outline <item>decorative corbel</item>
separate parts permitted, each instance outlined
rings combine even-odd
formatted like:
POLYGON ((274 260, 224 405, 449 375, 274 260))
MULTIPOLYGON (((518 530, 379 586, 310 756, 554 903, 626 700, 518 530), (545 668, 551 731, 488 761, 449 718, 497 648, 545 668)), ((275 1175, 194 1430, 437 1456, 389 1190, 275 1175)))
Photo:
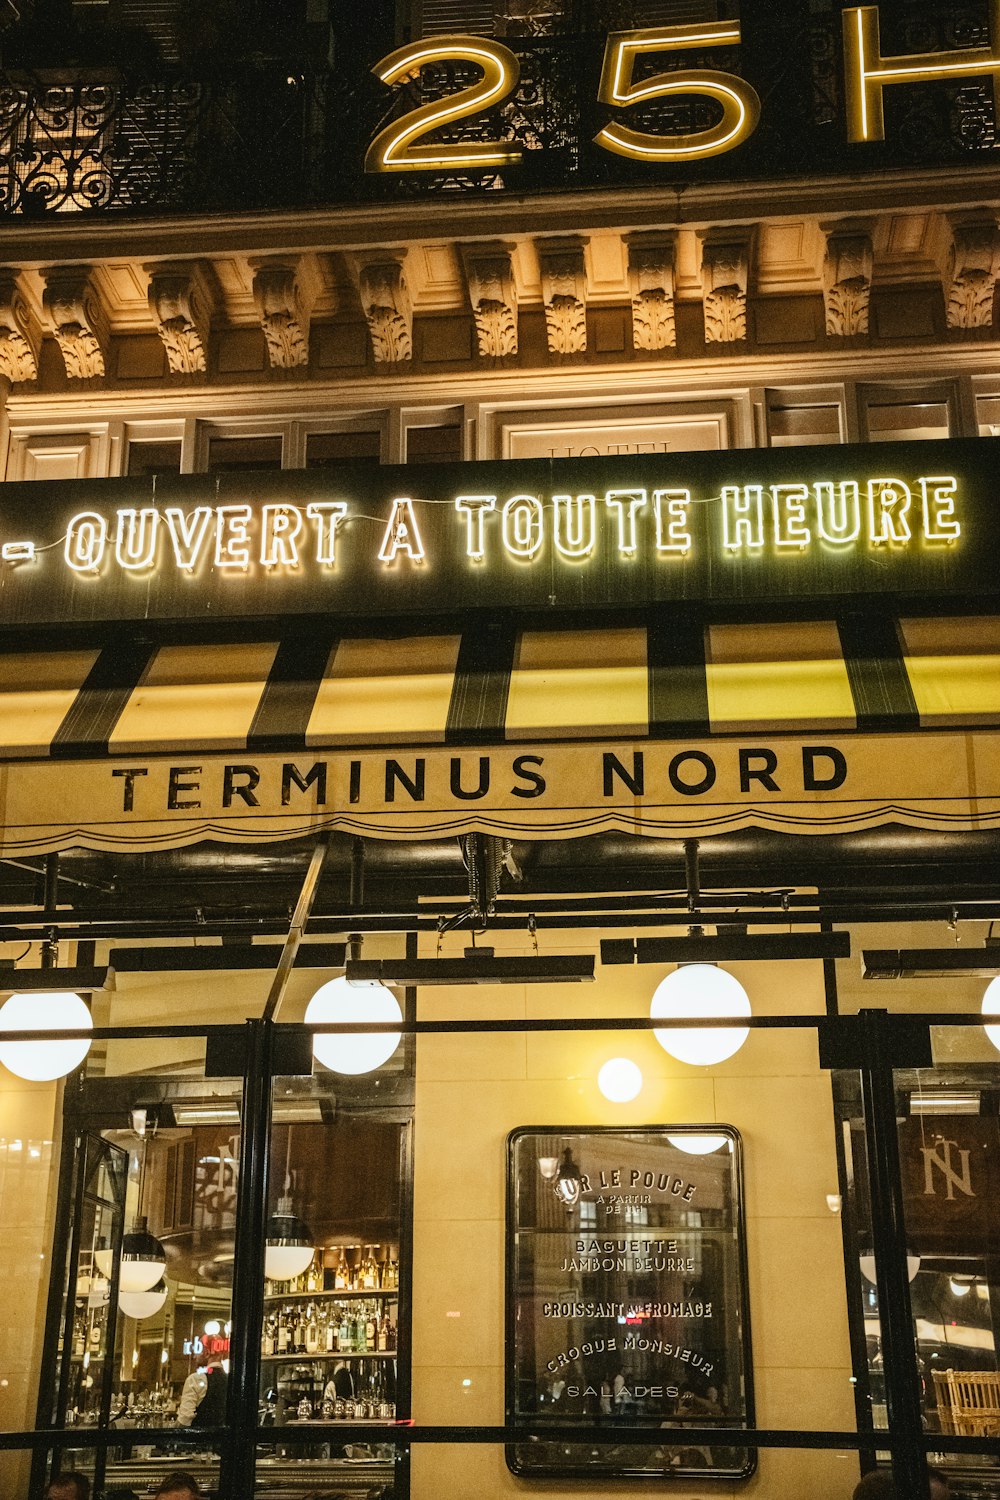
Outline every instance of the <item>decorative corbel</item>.
POLYGON ((105 375, 109 348, 108 322, 88 266, 48 268, 44 273, 43 306, 62 354, 68 379, 88 379, 105 375))
POLYGON ((509 246, 497 245, 464 247, 462 251, 468 290, 474 320, 479 356, 486 358, 502 358, 518 354, 518 306, 509 246))
POLYGON ((9 268, 0 268, 0 373, 16 384, 37 379, 42 335, 41 327, 20 286, 17 272, 9 268))
POLYGON ((306 284, 299 260, 250 262, 254 270, 253 293, 266 343, 270 367, 275 369, 300 367, 308 364, 310 321, 314 297, 312 288, 306 284))
POLYGON ((359 259, 357 266, 358 290, 367 324, 376 365, 397 365, 410 361, 413 354, 413 310, 404 272, 405 250, 388 250, 359 259))
POLYGON ((206 372, 212 300, 210 291, 203 272, 198 263, 154 263, 144 268, 149 277, 148 304, 167 355, 169 371, 174 375, 206 372))
POLYGON ((994 295, 1000 268, 1000 231, 993 216, 972 221, 953 223, 946 293, 947 324, 949 328, 964 329, 991 327, 993 322, 994 295))
POLYGON ((627 239, 628 265, 632 311, 633 345, 636 350, 656 351, 676 346, 674 298, 674 241, 672 235, 653 238, 639 235, 627 239))
POLYGON ((825 314, 825 329, 827 337, 849 337, 868 334, 870 302, 874 260, 872 240, 868 231, 833 226, 826 233, 826 247, 823 265, 823 290, 825 314))
POLYGON ((586 282, 583 240, 561 238, 556 240, 542 241, 537 247, 540 268, 548 350, 552 354, 582 354, 587 348, 586 305, 586 282))
POLYGON ((706 343, 734 343, 747 339, 747 290, 749 270, 749 245, 747 240, 727 238, 718 240, 704 239, 702 248, 703 317, 706 343))

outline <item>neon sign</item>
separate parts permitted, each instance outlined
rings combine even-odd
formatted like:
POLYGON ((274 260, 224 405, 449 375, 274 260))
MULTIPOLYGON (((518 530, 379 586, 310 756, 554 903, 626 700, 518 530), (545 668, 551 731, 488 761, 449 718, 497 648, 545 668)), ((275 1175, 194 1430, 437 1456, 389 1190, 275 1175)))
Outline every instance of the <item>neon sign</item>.
MULTIPOLYGON (((631 487, 572 493, 457 494, 449 506, 466 557, 474 567, 501 560, 530 565, 550 552, 567 564, 582 565, 600 552, 626 563, 643 554, 664 560, 687 557, 694 549, 693 508, 710 509, 724 556, 752 556, 769 548, 775 553, 867 548, 904 549, 923 544, 952 545, 962 537, 957 478, 937 473, 907 481, 893 475, 847 480, 784 481, 722 486, 718 497, 695 496, 687 487, 631 487)), ((71 516, 63 543, 64 562, 76 575, 95 577, 114 568, 134 576, 172 563, 185 574, 209 568, 228 576, 256 571, 295 571, 310 560, 329 570, 350 565, 360 546, 351 520, 370 520, 361 507, 355 517, 349 501, 309 502, 304 505, 231 503, 190 509, 124 506, 107 515, 87 510, 71 516), (350 541, 338 534, 350 528, 350 541)), ((378 525, 375 556, 382 569, 393 570, 434 562, 422 538, 421 507, 439 503, 398 495, 390 501, 387 519, 378 525)))
MULTIPOLYGON (((739 75, 705 67, 675 68, 635 77, 643 58, 742 43, 740 23, 734 20, 635 29, 609 34, 596 87, 597 100, 615 113, 592 139, 602 149, 639 162, 679 164, 733 151, 752 135, 761 117, 761 100, 751 84, 739 75), (708 98, 719 110, 720 118, 711 126, 680 133, 655 133, 637 128, 621 117, 629 110, 657 100, 689 99, 708 98)), ((404 45, 377 63, 371 71, 390 88, 420 80, 423 70, 458 63, 479 71, 478 80, 409 110, 380 131, 366 151, 366 173, 427 172, 507 168, 521 164, 523 154, 496 125, 496 139, 425 140, 512 100, 520 78, 518 58, 497 40, 463 33, 432 36, 404 45)), ((953 50, 882 57, 878 5, 849 6, 842 11, 847 138, 852 144, 884 140, 883 94, 891 86, 988 77, 994 84, 1000 71, 1000 0, 989 0, 990 44, 953 50)))

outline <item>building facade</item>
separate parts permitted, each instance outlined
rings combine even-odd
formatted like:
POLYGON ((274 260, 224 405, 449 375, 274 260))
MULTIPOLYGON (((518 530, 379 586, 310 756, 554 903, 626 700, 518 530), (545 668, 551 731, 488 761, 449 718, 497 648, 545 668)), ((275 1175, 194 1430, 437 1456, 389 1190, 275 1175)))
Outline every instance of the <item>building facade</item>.
POLYGON ((181 1467, 218 1497, 629 1494, 850 1497, 862 1471, 889 1463, 900 1494, 927 1496, 931 1461, 965 1500, 1000 1494, 998 1029, 982 1025, 998 901, 1000 622, 993 560, 995 437, 1000 431, 995 7, 692 0, 429 0, 359 7, 37 3, 3 18, 0 602, 3 763, 0 929, 8 1027, 81 1024, 45 996, 82 994, 93 1030, 58 1075, 0 1037, 0 1259, 19 1294, 0 1316, 0 1488, 36 1500, 60 1471, 85 1471, 99 1496, 142 1495, 181 1467))

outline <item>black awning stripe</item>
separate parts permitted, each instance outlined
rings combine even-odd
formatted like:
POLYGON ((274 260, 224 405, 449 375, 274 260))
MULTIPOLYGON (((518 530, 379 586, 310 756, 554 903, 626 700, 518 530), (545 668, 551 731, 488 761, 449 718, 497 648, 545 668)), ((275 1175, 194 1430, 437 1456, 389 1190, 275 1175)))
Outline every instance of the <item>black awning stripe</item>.
POLYGON ((132 694, 139 685, 157 649, 149 643, 127 642, 104 647, 52 740, 49 754, 56 759, 79 759, 107 755, 110 738, 132 694))
POLYGON ((264 752, 273 750, 305 748, 307 731, 319 687, 338 641, 330 634, 321 631, 312 636, 297 636, 284 640, 279 644, 270 673, 247 736, 248 750, 264 752))
POLYGON ((858 731, 902 730, 919 727, 919 714, 905 665, 896 622, 891 617, 868 614, 861 616, 843 616, 837 623, 851 690, 855 704, 858 731))
POLYGON ((677 735, 703 736, 711 733, 706 666, 705 633, 703 625, 698 621, 678 620, 676 616, 653 615, 647 627, 648 695, 649 733, 651 737, 670 738, 677 735))
POLYGON ((474 630, 466 630, 462 635, 445 732, 445 743, 456 745, 476 745, 503 741, 509 694, 518 635, 512 624, 505 621, 494 621, 474 630))

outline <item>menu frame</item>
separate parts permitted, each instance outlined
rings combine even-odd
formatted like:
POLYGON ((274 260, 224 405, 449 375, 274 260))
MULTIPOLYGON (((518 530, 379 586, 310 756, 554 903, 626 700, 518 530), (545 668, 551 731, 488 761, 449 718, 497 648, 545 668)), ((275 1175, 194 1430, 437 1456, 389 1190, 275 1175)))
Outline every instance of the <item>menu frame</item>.
MULTIPOLYGON (((569 1458, 556 1462, 540 1442, 538 1460, 525 1461, 525 1442, 506 1444, 505 1456, 508 1469, 518 1477, 530 1479, 590 1479, 596 1486, 617 1478, 658 1483, 680 1480, 730 1484, 750 1479, 757 1469, 757 1451, 752 1445, 752 1433, 756 1423, 753 1372, 742 1137, 736 1127, 716 1122, 697 1124, 687 1122, 675 1124, 519 1126, 508 1134, 506 1144, 505 1262, 505 1402, 508 1423, 530 1431, 533 1424, 550 1429, 567 1418, 521 1412, 518 1407, 518 1382, 524 1356, 518 1317, 518 1285, 521 1263, 518 1232, 532 1226, 518 1222, 517 1146, 525 1137, 540 1136, 578 1152, 582 1141, 620 1136, 624 1144, 644 1136, 646 1145, 665 1143, 669 1135, 725 1136, 731 1143, 730 1168, 733 1193, 732 1218, 735 1240, 732 1264, 738 1280, 739 1337, 730 1347, 737 1349, 742 1387, 742 1415, 733 1417, 727 1425, 746 1427, 748 1441, 737 1449, 743 1460, 730 1466, 708 1467, 670 1463, 658 1467, 638 1466, 625 1458, 619 1463, 582 1464, 569 1458)), ((581 1413, 576 1425, 592 1434, 602 1417, 581 1413)), ((544 1372, 538 1368, 535 1348, 530 1349, 536 1390, 544 1372)), ((642 1444, 625 1446, 626 1455, 642 1454, 642 1444)), ((684 1419, 690 1427, 698 1424, 694 1413, 684 1419)), ((605 1234, 623 1234, 622 1229, 604 1228, 605 1234)), ((734 1449, 732 1440, 717 1447, 734 1449)), ((580 1448, 594 1440, 584 1437, 580 1448)), ((701 1158, 691 1154, 692 1165, 701 1158)), ((642 1431, 640 1418, 633 1425, 642 1431)))

